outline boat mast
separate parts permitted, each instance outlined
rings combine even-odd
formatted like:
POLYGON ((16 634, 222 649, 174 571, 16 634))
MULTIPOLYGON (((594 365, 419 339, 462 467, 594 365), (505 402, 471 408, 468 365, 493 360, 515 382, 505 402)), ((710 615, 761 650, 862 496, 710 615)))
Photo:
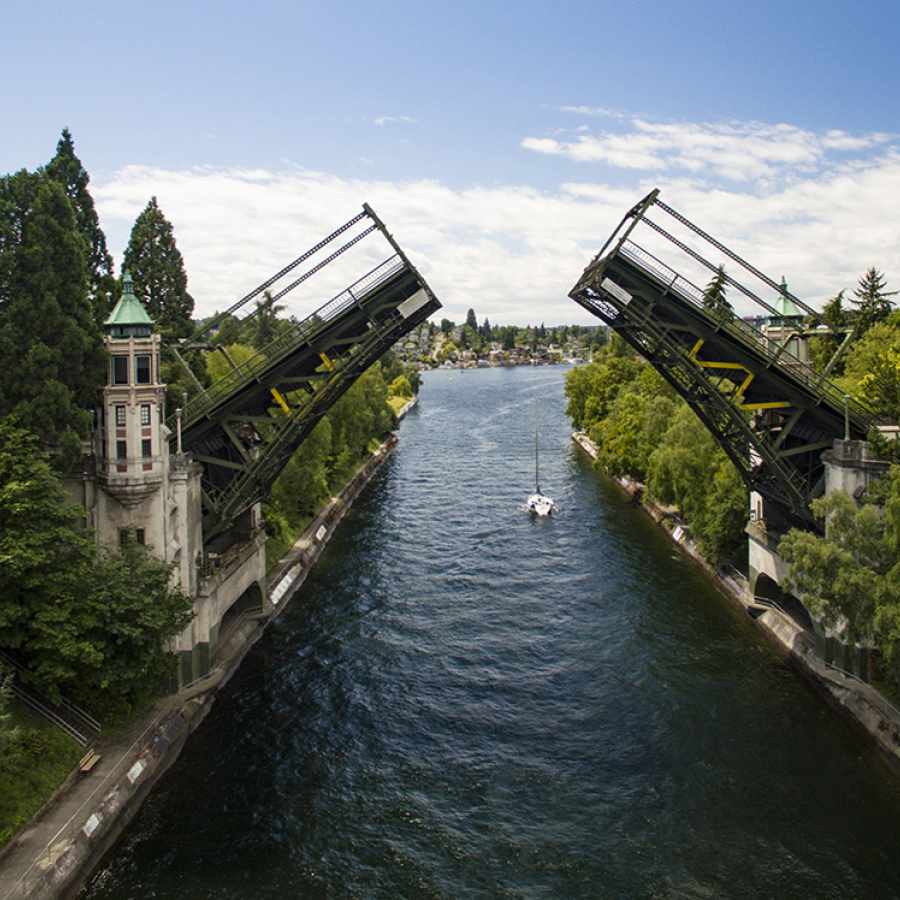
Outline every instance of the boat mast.
POLYGON ((539 495, 541 492, 539 482, 539 475, 538 452, 538 436, 537 429, 535 429, 535 472, 536 490, 539 495))

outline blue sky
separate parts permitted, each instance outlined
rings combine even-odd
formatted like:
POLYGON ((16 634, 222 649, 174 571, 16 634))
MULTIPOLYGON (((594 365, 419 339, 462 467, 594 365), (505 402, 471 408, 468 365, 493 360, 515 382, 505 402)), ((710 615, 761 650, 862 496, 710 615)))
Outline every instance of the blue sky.
POLYGON ((895 151, 900 96, 896 45, 900 13, 888 3, 709 4, 705 3, 431 4, 52 4, 5 3, 0 47, 5 133, 0 144, 0 172, 48 160, 62 125, 69 125, 92 179, 103 224, 118 254, 135 215, 153 193, 174 223, 201 310, 224 305, 369 200, 379 210, 457 318, 471 305, 497 320, 586 321, 564 294, 625 209, 655 183, 691 217, 735 243, 756 262, 788 268, 789 280, 815 302, 850 284, 865 266, 876 264, 900 280, 895 151), (874 239, 862 233, 874 202, 884 201, 874 239))

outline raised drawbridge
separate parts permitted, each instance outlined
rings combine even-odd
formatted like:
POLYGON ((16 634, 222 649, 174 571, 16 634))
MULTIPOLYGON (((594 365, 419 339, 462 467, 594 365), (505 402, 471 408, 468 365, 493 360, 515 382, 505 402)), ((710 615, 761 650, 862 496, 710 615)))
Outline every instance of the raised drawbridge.
POLYGON ((282 323, 275 338, 250 358, 233 366, 226 375, 192 397, 181 412, 168 417, 174 451, 180 435, 181 447, 203 465, 202 498, 204 536, 207 541, 225 529, 256 502, 264 498, 287 461, 329 409, 373 362, 399 339, 441 307, 439 301, 372 209, 364 204, 363 211, 260 285, 207 325, 195 338, 203 338, 230 317, 265 315, 280 299, 374 232, 384 237, 392 253, 302 321, 282 323), (268 291, 306 262, 311 266, 274 293, 268 291), (332 243, 341 238, 345 241, 331 250, 332 243), (263 294, 264 303, 250 303, 263 294))
POLYGON ((846 396, 834 383, 791 352, 791 335, 775 342, 729 306, 696 285, 683 272, 702 278, 704 269, 717 276, 732 300, 739 295, 777 322, 784 312, 771 304, 783 298, 816 320, 816 311, 691 222, 661 200, 656 189, 628 212, 568 295, 605 322, 646 358, 690 405, 734 463, 750 489, 761 494, 766 505, 765 517, 777 530, 793 524, 808 528, 816 527, 808 504, 824 491, 825 474, 821 454, 838 438, 864 439, 875 420, 870 410, 846 396), (680 272, 660 257, 678 255, 680 272), (755 290, 733 277, 739 269, 755 290), (771 303, 759 295, 775 293, 771 303))

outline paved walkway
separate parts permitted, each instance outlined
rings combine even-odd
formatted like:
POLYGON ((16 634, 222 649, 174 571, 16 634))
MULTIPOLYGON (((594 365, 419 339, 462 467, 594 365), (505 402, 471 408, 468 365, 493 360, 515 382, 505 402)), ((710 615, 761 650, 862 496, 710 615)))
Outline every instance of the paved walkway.
POLYGON ((149 734, 164 717, 182 704, 183 698, 169 697, 158 701, 148 713, 121 730, 100 738, 94 747, 103 757, 89 774, 72 776, 60 795, 14 839, 13 844, 6 848, 0 858, 0 900, 16 897, 33 882, 41 871, 54 861, 68 845, 73 835, 83 827, 96 804, 130 768, 149 734))

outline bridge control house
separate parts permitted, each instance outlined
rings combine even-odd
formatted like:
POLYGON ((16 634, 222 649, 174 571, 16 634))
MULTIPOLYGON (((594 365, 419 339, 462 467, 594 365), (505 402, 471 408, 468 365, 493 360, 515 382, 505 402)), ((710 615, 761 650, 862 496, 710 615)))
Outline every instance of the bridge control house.
MULTIPOLYGON (((97 414, 90 466, 84 468, 76 499, 85 507, 88 526, 94 530, 99 544, 115 548, 133 540, 146 546, 156 555, 174 566, 173 577, 194 602, 194 619, 174 644, 179 657, 178 685, 185 685, 208 671, 223 640, 231 635, 222 633, 223 626, 237 625, 246 612, 264 613, 265 536, 261 528, 230 544, 228 554, 204 553, 201 494, 202 467, 187 454, 170 451, 171 431, 166 425, 166 387, 161 378, 160 362, 161 340, 148 313, 134 293, 132 280, 127 272, 123 275, 122 296, 105 323, 105 341, 109 356, 108 378, 97 414)), ((261 522, 258 506, 252 513, 261 522)))

